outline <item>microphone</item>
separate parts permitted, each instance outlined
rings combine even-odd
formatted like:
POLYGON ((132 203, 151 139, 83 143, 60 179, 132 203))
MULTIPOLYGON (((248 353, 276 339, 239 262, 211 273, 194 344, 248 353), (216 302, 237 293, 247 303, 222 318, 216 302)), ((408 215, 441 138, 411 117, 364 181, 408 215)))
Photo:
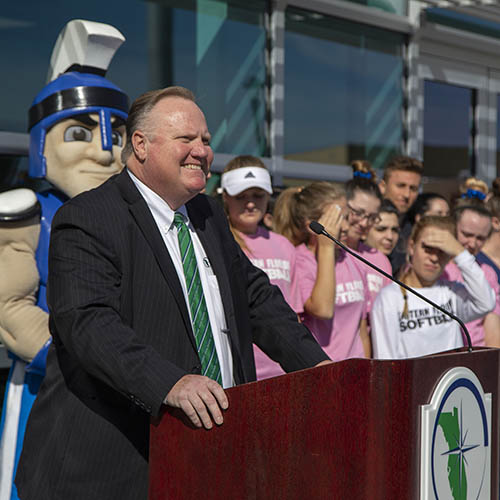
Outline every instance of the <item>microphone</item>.
POLYGON ((470 335, 464 323, 458 317, 451 313, 413 289, 400 281, 359 255, 327 232, 322 224, 316 221, 312 221, 309 225, 310 229, 315 233, 319 235, 323 235, 327 237, 347 252, 370 267, 408 291, 421 299, 454 320, 458 322, 466 338, 468 346, 468 351, 472 352, 473 349, 470 335))

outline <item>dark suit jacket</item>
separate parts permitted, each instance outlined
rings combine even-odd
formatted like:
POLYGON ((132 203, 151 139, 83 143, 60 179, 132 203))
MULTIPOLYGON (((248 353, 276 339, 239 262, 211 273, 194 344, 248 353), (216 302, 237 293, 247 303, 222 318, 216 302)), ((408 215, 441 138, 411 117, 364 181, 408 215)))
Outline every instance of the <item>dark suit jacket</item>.
MULTIPOLYGON (((200 373, 200 363, 185 301, 175 269, 149 209, 125 170, 98 188, 76 197, 61 208, 53 220, 49 264, 48 302, 53 343, 48 355, 47 374, 31 414, 16 480, 22 500, 40 499, 143 499, 147 498, 149 424, 151 416, 158 417, 166 395, 179 378, 188 373, 200 373)), ((252 341, 289 371, 309 367, 327 358, 306 328, 297 323, 295 315, 284 301, 278 289, 270 284, 265 274, 251 265, 231 236, 224 213, 214 200, 200 194, 187 204, 188 212, 217 277, 225 312, 234 362, 234 377, 237 384, 255 380, 252 341)))

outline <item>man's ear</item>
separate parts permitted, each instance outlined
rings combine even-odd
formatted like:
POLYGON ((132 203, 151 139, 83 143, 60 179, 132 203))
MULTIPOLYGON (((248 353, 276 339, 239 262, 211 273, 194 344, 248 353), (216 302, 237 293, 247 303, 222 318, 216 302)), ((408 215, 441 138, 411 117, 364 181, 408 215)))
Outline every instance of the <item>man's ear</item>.
POLYGON ((384 180, 381 180, 378 185, 380 191, 383 196, 385 195, 386 189, 386 184, 384 180))
POLYGON ((147 138, 144 133, 139 130, 133 132, 131 139, 131 143, 134 151, 134 153, 138 160, 142 163, 146 160, 147 156, 147 138))

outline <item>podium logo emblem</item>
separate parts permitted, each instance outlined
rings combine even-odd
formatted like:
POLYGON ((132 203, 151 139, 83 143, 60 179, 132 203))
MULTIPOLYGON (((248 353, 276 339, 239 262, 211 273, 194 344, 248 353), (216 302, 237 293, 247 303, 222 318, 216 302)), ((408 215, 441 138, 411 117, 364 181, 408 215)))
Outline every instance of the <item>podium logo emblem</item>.
POLYGON ((421 406, 421 499, 449 499, 456 500, 479 499, 490 499, 491 479, 491 394, 485 394, 477 377, 469 368, 457 367, 448 371, 439 382, 432 396, 430 404, 421 406))

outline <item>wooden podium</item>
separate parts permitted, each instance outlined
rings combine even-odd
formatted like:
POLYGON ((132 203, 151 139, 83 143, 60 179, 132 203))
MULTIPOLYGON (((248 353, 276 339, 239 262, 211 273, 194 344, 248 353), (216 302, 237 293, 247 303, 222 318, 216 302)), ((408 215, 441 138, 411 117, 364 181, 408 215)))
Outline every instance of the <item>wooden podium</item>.
POLYGON ((160 422, 151 425, 150 460, 150 500, 179 499, 354 499, 420 499, 420 405, 428 404, 435 387, 446 372, 459 365, 474 371, 485 393, 492 393, 491 458, 491 498, 498 499, 499 409, 499 350, 482 348, 470 353, 461 350, 415 359, 387 361, 352 359, 275 378, 227 389, 230 407, 224 414, 224 424, 209 431, 192 427, 180 411, 172 410, 164 414, 160 422))

